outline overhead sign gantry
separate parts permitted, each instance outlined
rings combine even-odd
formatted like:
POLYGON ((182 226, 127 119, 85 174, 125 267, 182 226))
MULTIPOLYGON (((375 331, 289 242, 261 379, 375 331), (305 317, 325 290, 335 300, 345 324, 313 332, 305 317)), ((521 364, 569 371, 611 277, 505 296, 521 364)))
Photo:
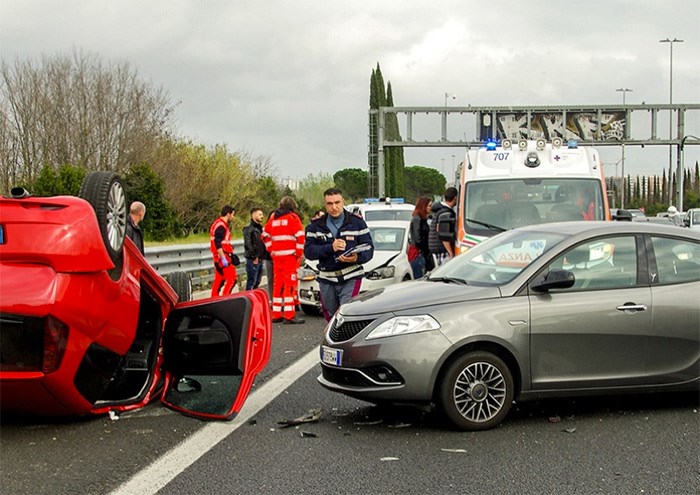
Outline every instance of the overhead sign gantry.
MULTIPOLYGON (((370 111, 369 156, 370 196, 385 196, 384 152, 387 147, 469 147, 480 146, 488 139, 550 139, 557 137, 567 140, 574 139, 581 145, 614 146, 636 145, 640 146, 655 145, 675 146, 677 150, 677 173, 681 183, 683 147, 688 144, 700 145, 700 138, 686 132, 686 122, 691 112, 694 119, 699 116, 700 104, 637 104, 633 105, 544 106, 448 107, 382 107, 370 111), (464 131, 464 139, 447 139, 451 133, 448 124, 450 115, 472 115, 477 126, 471 140, 464 131), (439 134, 424 140, 414 140, 414 115, 423 114, 440 119, 439 134), (667 119, 669 134, 659 133, 660 118, 667 119), (634 127, 634 136, 630 131, 634 127)), ((682 182, 678 187, 682 192, 682 182)))

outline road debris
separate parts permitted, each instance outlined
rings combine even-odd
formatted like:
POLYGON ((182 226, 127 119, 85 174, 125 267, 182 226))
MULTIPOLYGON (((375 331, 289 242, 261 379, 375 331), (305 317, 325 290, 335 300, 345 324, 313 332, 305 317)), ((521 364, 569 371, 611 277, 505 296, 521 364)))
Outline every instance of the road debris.
POLYGON ((381 420, 365 421, 358 421, 353 423, 353 425, 358 426, 369 426, 381 424, 384 421, 380 419, 381 420))
POLYGON ((380 461, 385 462, 397 461, 400 459, 397 457, 382 457, 380 460, 380 461))
POLYGON ((462 449, 456 449, 442 448, 441 451, 451 453, 466 453, 467 451, 468 450, 462 449))
POLYGON ((308 423, 313 423, 318 422, 322 414, 322 409, 310 409, 308 413, 302 416, 292 419, 288 420, 278 421, 277 424, 284 428, 298 425, 308 423))
POLYGON ((316 438, 317 436, 316 434, 311 432, 305 431, 300 431, 300 436, 303 438, 316 438))

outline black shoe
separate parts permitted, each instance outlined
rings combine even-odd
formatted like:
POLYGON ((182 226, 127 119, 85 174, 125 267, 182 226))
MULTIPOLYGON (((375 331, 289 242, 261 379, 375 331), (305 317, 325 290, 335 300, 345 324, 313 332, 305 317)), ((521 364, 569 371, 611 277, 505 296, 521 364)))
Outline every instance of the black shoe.
POLYGON ((283 320, 283 318, 279 317, 281 318, 273 318, 272 321, 274 323, 281 323, 283 320))
POLYGON ((296 316, 292 319, 284 319, 284 324, 304 324, 305 322, 305 320, 297 317, 296 316))

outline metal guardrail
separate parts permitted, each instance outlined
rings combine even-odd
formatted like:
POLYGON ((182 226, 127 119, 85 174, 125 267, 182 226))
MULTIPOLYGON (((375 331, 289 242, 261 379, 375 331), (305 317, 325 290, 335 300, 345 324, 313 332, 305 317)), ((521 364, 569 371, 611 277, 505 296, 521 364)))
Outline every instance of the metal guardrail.
MULTIPOLYGON (((213 263, 209 243, 175 245, 145 248, 145 256, 148 262, 160 274, 165 277, 173 272, 182 271, 189 274, 194 287, 210 287, 213 280, 213 263)), ((239 277, 245 273, 245 259, 243 255, 243 240, 238 240, 233 242, 234 250, 239 256, 242 261, 236 270, 239 277)))

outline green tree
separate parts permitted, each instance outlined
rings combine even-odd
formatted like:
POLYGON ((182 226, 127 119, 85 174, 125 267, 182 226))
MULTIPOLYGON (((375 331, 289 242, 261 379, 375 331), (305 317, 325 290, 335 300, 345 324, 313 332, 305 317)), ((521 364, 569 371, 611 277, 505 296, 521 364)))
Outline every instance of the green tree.
POLYGON ((250 207, 257 207, 261 208, 266 216, 275 209, 276 209, 282 196, 282 192, 280 187, 271 176, 266 176, 258 179, 256 184, 257 194, 257 200, 252 203, 250 207))
MULTIPOLYGON (((404 196, 404 179, 403 175, 404 163, 403 148, 384 148, 385 188, 384 194, 392 196, 404 196)), ((371 110, 394 105, 392 91, 390 82, 385 89, 384 80, 378 62, 377 67, 372 72, 370 80, 370 95, 369 102, 371 110)), ((370 120, 370 168, 368 193, 372 195, 381 193, 378 189, 378 176, 377 163, 375 159, 378 155, 378 122, 376 118, 370 120)), ((389 140, 401 140, 397 116, 389 113, 386 117, 385 128, 385 137, 389 140)))
POLYGON ((414 203, 419 196, 427 196, 431 198, 435 195, 443 195, 446 184, 446 179, 441 173, 434 169, 416 165, 414 166, 405 167, 404 171, 406 192, 405 197, 407 202, 414 203))
POLYGON ((33 184, 30 188, 30 192, 35 195, 44 197, 60 195, 70 195, 77 196, 79 192, 82 182, 86 175, 86 171, 80 167, 66 164, 57 169, 49 165, 43 167, 33 184))
POLYGON ((230 204, 237 208, 237 214, 231 227, 235 230, 241 229, 249 221, 245 211, 260 200, 257 186, 258 178, 254 175, 253 165, 245 154, 230 151, 225 145, 205 146, 186 141, 164 141, 151 166, 165 180, 165 194, 177 217, 185 229, 186 234, 207 231, 213 220, 218 216, 223 205, 230 204))
POLYGON ((340 170, 333 175, 333 179, 337 188, 342 190, 345 198, 349 201, 355 201, 367 197, 368 172, 358 168, 349 168, 340 170))
POLYGON ((297 201, 301 213, 305 222, 308 222, 315 210, 319 209, 323 209, 323 192, 328 189, 335 186, 333 178, 330 174, 321 173, 317 175, 310 174, 300 181, 298 190, 291 194, 297 201))
MULTIPOLYGON (((396 147, 392 147, 385 150, 385 158, 387 182, 386 187, 386 192, 388 196, 395 197, 403 197, 405 193, 404 170, 405 166, 404 159, 403 148, 396 147)), ((400 141, 401 139, 397 115, 393 113, 387 115, 386 127, 387 131, 386 134, 388 140, 395 141, 400 141)), ((387 87, 387 106, 394 107, 392 88, 390 81, 387 87)))
POLYGON ((130 168, 123 178, 127 194, 128 208, 132 201, 142 201, 146 206, 146 215, 141 224, 145 239, 160 241, 176 236, 181 227, 164 195, 164 181, 147 164, 140 164, 130 168))

